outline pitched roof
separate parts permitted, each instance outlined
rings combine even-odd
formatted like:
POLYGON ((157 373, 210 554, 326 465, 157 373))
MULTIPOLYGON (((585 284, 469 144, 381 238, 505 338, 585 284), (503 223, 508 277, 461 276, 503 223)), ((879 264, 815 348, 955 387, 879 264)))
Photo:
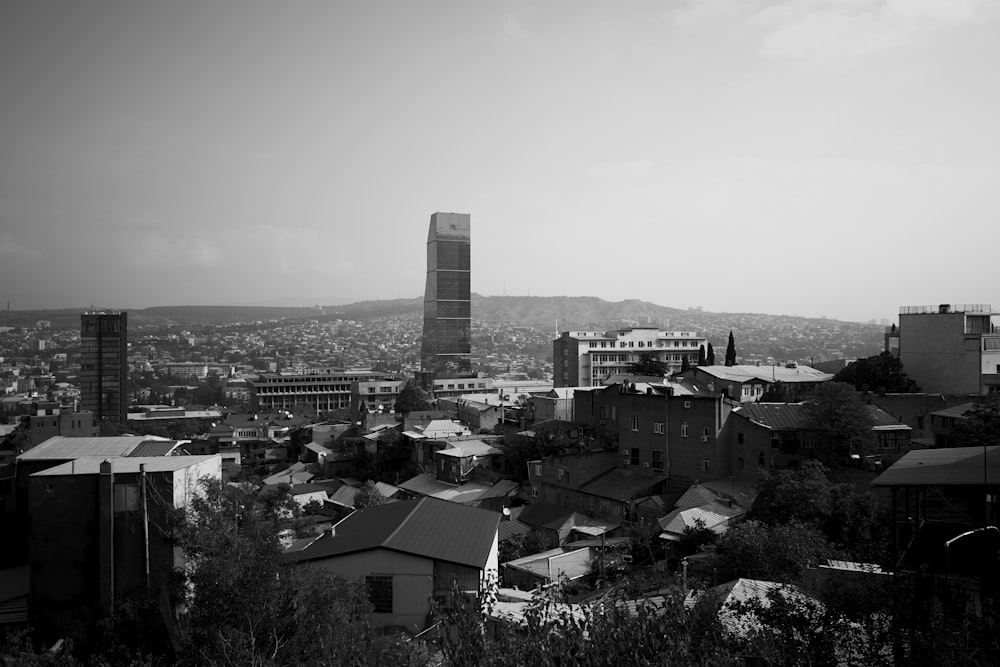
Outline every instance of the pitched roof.
POLYGON ((162 456, 140 457, 82 457, 33 474, 32 477, 48 476, 85 475, 100 474, 100 464, 106 460, 112 464, 112 473, 140 473, 140 465, 145 465, 145 471, 151 473, 179 471, 214 459, 221 461, 220 455, 200 455, 198 456, 162 456))
MULTIPOLYGON (((733 414, 742 416, 754 422, 774 430, 807 430, 811 428, 807 403, 758 403, 746 403, 733 410, 733 414)), ((866 405, 873 429, 882 430, 889 428, 898 428, 902 430, 912 430, 897 418, 874 405, 866 405)))
POLYGON ((126 455, 130 457, 145 456, 167 456, 174 452, 180 444, 177 440, 144 440, 126 455))
POLYGON ((154 441, 173 442, 156 436, 73 437, 63 436, 54 436, 18 456, 18 460, 69 460, 86 456, 101 457, 114 457, 125 456, 145 442, 154 441))
POLYGON ((480 440, 465 440, 450 443, 448 447, 437 451, 434 454, 462 458, 473 456, 484 456, 488 455, 503 454, 502 450, 480 440))
POLYGON ((566 524, 572 517, 575 512, 557 505, 545 503, 536 503, 524 506, 517 519, 522 522, 534 527, 551 529, 555 530, 566 524))
POLYGON ((667 480, 667 475, 620 468, 616 468, 599 476, 580 488, 581 492, 600 497, 623 501, 648 494, 649 489, 667 480))
POLYGON ((704 373, 725 381, 746 382, 756 380, 768 382, 774 382, 778 381, 786 383, 809 382, 823 382, 833 378, 833 374, 822 372, 810 367, 801 365, 791 368, 780 366, 733 365, 735 366, 696 366, 698 372, 704 373))
POLYGON ((497 534, 500 517, 498 513, 430 498, 419 499, 387 504, 358 510, 335 525, 333 535, 327 534, 290 555, 298 561, 307 561, 381 548, 415 555, 427 558, 480 568, 485 566, 497 534))
POLYGON ((494 484, 476 481, 471 481, 458 485, 445 482, 438 480, 434 473, 422 473, 400 484, 399 487, 409 492, 456 503, 471 503, 484 498, 508 495, 519 486, 515 481, 501 480, 494 484))
POLYGON ((989 482, 996 483, 1000 478, 1000 446, 984 447, 969 447, 913 450, 907 453, 872 482, 876 486, 982 486, 989 482))

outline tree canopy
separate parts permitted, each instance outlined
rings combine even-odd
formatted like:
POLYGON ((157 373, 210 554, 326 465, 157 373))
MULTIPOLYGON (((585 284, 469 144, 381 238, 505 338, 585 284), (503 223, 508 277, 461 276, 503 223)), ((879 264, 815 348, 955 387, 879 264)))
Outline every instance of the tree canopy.
POLYGON ((659 359, 655 353, 644 353, 639 355, 639 359, 629 364, 627 370, 628 374, 656 377, 665 377, 669 372, 669 365, 659 359))
POLYGON ((706 354, 705 365, 710 366, 715 366, 715 356, 714 349, 710 341, 707 345, 707 350, 706 354))
POLYGON ((992 393, 979 398, 961 420, 957 420, 950 437, 952 445, 963 447, 982 447, 1000 444, 1000 394, 992 393))
POLYGON ((849 384, 831 381, 822 383, 817 386, 811 399, 805 403, 809 428, 814 431, 817 439, 816 457, 825 463, 842 465, 848 461, 848 456, 853 453, 861 454, 865 451, 872 437, 873 418, 868 406, 862 399, 859 393, 849 384))
POLYGON ((430 410, 432 407, 429 395, 412 381, 408 381, 401 390, 395 402, 395 411, 404 415, 416 411, 421 411, 430 410))
POLYGON ((737 357, 733 331, 731 330, 729 333, 728 343, 725 358, 725 365, 727 367, 736 365, 737 357))
POLYGON ((854 361, 841 370, 834 377, 832 381, 846 383, 852 385, 859 391, 867 391, 897 393, 912 393, 920 390, 917 384, 907 376, 899 358, 887 352, 854 361))

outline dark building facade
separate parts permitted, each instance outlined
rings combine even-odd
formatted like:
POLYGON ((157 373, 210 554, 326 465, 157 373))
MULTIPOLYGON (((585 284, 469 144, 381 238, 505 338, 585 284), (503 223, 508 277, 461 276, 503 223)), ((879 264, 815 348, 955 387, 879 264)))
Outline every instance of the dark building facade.
POLYGON ((98 422, 106 420, 123 424, 127 418, 127 312, 88 312, 81 315, 81 362, 80 377, 82 410, 92 412, 98 422))
POLYGON ((431 216, 427 245, 427 275, 424 299, 424 323, 421 356, 421 372, 432 377, 468 377, 471 373, 471 294, 470 290, 471 260, 470 214, 437 212, 431 216))

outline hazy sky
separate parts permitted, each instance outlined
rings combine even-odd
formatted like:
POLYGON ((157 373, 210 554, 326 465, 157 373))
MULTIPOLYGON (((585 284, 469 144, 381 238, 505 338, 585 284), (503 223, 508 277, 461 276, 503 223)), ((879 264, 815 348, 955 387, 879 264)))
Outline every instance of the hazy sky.
POLYGON ((429 214, 438 210, 472 214, 472 290, 485 295, 587 295, 614 301, 637 298, 668 306, 860 319, 894 319, 900 305, 1000 302, 997 280, 1000 248, 1000 5, 996 0, 711 0, 643 2, 373 2, 5 1, 0 6, 0 294, 13 308, 206 304, 330 304, 422 295, 429 214))

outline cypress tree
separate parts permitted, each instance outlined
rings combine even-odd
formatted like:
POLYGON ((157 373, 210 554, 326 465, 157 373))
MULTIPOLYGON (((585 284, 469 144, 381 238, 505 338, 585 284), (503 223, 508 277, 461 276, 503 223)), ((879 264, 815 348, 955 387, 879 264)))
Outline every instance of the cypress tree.
POLYGON ((706 365, 706 353, 704 344, 699 346, 697 365, 702 366, 706 365))
POLYGON ((736 365, 736 353, 734 337, 732 330, 730 330, 725 359, 725 366, 732 366, 736 365))
POLYGON ((706 366, 715 366, 715 356, 713 346, 709 341, 707 348, 706 361, 706 366))

